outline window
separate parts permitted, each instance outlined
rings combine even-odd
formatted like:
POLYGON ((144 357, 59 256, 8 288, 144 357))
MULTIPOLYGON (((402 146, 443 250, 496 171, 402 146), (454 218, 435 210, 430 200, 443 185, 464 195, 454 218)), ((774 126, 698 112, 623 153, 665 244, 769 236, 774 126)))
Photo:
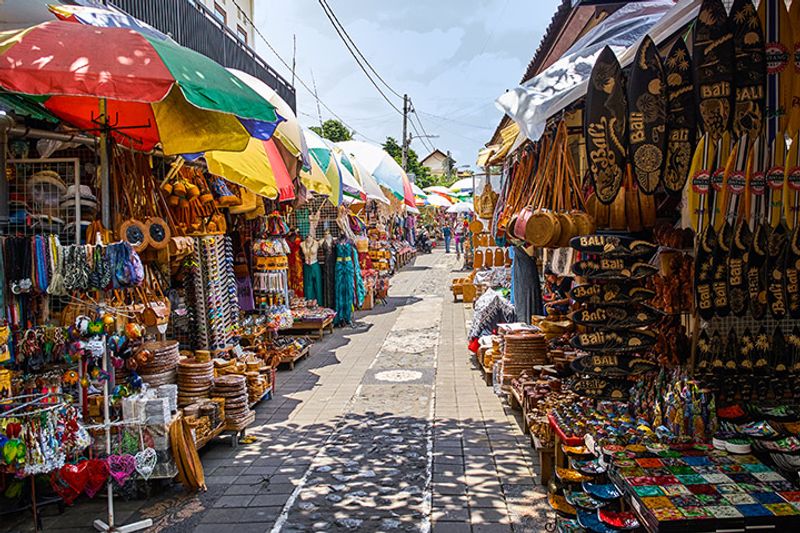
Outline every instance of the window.
POLYGON ((241 41, 242 40, 245 44, 248 44, 248 36, 247 32, 241 25, 237 25, 237 35, 241 41))
POLYGON ((227 20, 226 13, 223 7, 218 3, 214 1, 214 14, 217 19, 224 24, 227 24, 227 20))

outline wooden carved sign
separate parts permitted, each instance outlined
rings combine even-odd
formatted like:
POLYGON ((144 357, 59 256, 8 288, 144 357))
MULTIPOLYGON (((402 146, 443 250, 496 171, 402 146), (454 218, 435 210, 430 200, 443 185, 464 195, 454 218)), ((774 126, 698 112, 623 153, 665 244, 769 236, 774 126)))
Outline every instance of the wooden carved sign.
POLYGON ((766 223, 761 223, 756 225, 751 243, 751 247, 747 255, 746 270, 748 292, 750 307, 750 312, 753 317, 757 319, 763 318, 766 312, 767 307, 766 284, 766 272, 768 248, 768 238, 769 228, 766 223))
POLYGON ((645 305, 637 305, 635 306, 611 306, 583 309, 573 312, 569 316, 575 323, 581 326, 621 330, 652 325, 661 319, 663 315, 659 310, 645 305))
POLYGON ((576 286, 571 289, 570 294, 571 298, 579 303, 595 305, 622 305, 639 302, 645 302, 655 297, 655 291, 647 288, 630 284, 613 281, 602 284, 589 284, 576 286))
POLYGON ((572 382, 571 389, 577 394, 581 396, 600 399, 605 399, 623 401, 628 399, 631 384, 624 380, 614 379, 610 379, 602 377, 581 377, 572 382))
POLYGON ((728 280, 729 284, 728 289, 731 312, 736 316, 741 316, 747 311, 749 300, 749 293, 747 287, 747 269, 746 258, 751 245, 752 234, 746 220, 740 220, 734 231, 731 245, 730 254, 727 259, 728 280))
POLYGON ((785 283, 787 310, 791 318, 795 319, 800 318, 800 226, 795 226, 790 234, 787 245, 785 262, 786 266, 785 273, 785 283))
POLYGON ((657 48, 649 36, 645 35, 635 57, 628 85, 628 129, 629 151, 633 173, 642 192, 649 195, 654 193, 661 179, 666 147, 666 89, 664 69, 657 48))
POLYGON ((572 267, 572 271, 576 276, 583 277, 595 280, 616 280, 620 281, 629 280, 637 280, 646 278, 658 272, 658 268, 648 263, 640 262, 633 262, 620 258, 603 258, 598 260, 584 260, 574 263, 572 267))
POLYGON ((700 121, 705 132, 716 142, 730 126, 733 93, 733 59, 734 55, 733 38, 728 21, 726 10, 721 0, 703 0, 694 26, 693 41, 693 55, 694 83, 700 121))
POLYGON ((736 137, 747 135, 752 140, 762 134, 764 123, 766 69, 764 36, 758 14, 752 0, 735 0, 730 13, 730 22, 734 36, 735 74, 734 78, 735 98, 733 120, 733 130, 736 137))
POLYGON ((683 39, 678 39, 670 51, 665 62, 667 101, 667 145, 665 166, 663 176, 664 189, 673 194, 681 194, 687 179, 694 148, 696 123, 691 57, 683 39))
POLYGON ((612 331, 606 330, 575 335, 571 340, 571 344, 576 348, 590 352, 623 352, 642 351, 654 345, 657 339, 656 335, 650 331, 644 330, 612 331))
POLYGON ((620 189, 625 170, 627 127, 627 110, 625 90, 625 81, 618 61, 612 49, 607 45, 599 55, 590 75, 585 107, 584 130, 589 171, 594 182, 596 198, 603 204, 607 205, 612 203, 620 189))
POLYGON ((654 244, 648 241, 611 235, 586 235, 572 238, 570 242, 570 246, 577 251, 589 254, 602 255, 606 257, 638 257, 643 258, 650 257, 657 251, 658 247, 654 244))
POLYGON ((638 375, 658 369, 658 365, 647 359, 631 354, 593 354, 579 357, 571 362, 571 367, 576 373, 598 375, 604 377, 624 377, 630 375, 638 375))

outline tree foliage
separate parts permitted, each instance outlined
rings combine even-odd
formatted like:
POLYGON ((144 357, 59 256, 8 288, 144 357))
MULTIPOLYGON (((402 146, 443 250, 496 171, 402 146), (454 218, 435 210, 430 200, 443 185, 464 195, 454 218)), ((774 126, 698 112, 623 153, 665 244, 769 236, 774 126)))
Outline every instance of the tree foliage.
POLYGON ((324 138, 333 142, 340 142, 352 140, 353 136, 353 132, 351 131, 343 124, 338 120, 331 119, 324 121, 321 127, 317 126, 309 127, 309 129, 324 138))
MULTIPOLYGON (((441 177, 432 175, 429 169, 421 164, 418 155, 414 150, 409 148, 407 159, 407 173, 413 173, 416 177, 415 182, 418 187, 423 188, 434 185, 441 185, 442 180, 446 180, 446 177, 441 177)), ((402 165, 402 146, 392 137, 388 137, 383 145, 383 149, 393 157, 398 163, 402 165)))

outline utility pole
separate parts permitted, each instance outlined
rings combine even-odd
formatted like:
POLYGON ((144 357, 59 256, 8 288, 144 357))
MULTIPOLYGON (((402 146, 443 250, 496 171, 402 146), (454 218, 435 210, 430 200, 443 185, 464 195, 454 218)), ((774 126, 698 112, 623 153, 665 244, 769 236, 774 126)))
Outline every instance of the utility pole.
POLYGON ((407 131, 408 124, 409 102, 407 94, 404 94, 403 99, 403 117, 402 140, 402 166, 404 171, 407 170, 407 166, 409 143, 407 131))
POLYGON ((295 80, 296 58, 296 34, 293 34, 293 44, 292 67, 292 81, 291 81, 293 88, 295 85, 295 80))
POLYGON ((452 159, 450 150, 448 150, 447 153, 447 160, 446 158, 447 169, 448 181, 452 180, 453 165, 453 161, 452 159))

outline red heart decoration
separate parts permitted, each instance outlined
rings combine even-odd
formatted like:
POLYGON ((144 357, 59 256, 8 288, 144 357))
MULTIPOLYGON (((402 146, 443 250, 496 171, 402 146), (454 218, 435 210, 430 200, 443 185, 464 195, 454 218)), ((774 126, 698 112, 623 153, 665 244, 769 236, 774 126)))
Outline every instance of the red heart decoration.
POLYGON ((108 478, 109 472, 108 465, 105 460, 97 459, 91 459, 87 461, 88 478, 85 488, 85 493, 92 499, 102 488, 108 478))
POLYGON ((68 505, 71 505, 79 495, 60 477, 60 470, 54 470, 50 476, 50 480, 51 486, 56 494, 68 505))
POLYGON ((67 464, 60 468, 60 476, 70 488, 79 494, 83 492, 89 479, 89 471, 87 468, 88 461, 82 461, 76 464, 67 464))

